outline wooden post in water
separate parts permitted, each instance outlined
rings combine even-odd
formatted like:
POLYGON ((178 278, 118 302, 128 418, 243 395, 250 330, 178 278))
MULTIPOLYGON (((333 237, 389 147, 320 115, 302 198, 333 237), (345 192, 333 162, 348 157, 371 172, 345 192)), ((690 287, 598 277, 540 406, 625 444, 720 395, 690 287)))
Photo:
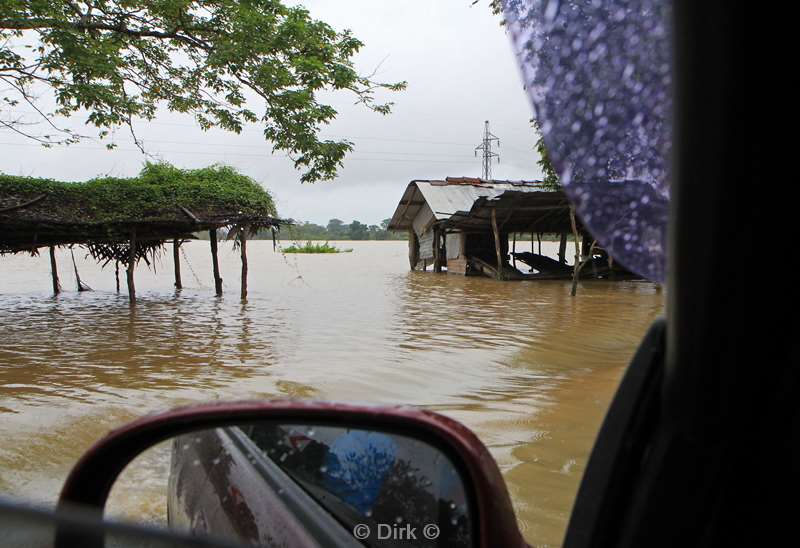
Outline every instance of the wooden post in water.
POLYGON ((497 279, 502 279, 502 267, 503 265, 499 231, 496 218, 496 209, 492 207, 491 214, 491 218, 492 228, 494 236, 497 264, 497 279))
MULTIPOLYGON (((575 271, 573 276, 573 280, 571 293, 573 296, 576 294, 578 279, 581 271, 587 263, 591 260, 596 243, 596 239, 590 244, 589 250, 579 264, 575 267, 575 271)), ((588 241, 585 237, 584 242, 588 241)))
POLYGON ((179 239, 175 238, 173 241, 173 251, 174 273, 175 280, 174 285, 176 289, 182 289, 181 269, 180 264, 180 246, 181 244, 179 239))
POLYGON ((573 280, 571 291, 571 295, 575 297, 577 290, 577 286, 580 269, 580 249, 579 236, 575 216, 575 208, 571 204, 570 209, 570 217, 572 232, 573 232, 575 253, 574 255, 573 280))
POLYGON ((435 274, 437 271, 439 261, 438 252, 438 232, 435 226, 432 228, 433 232, 432 242, 433 248, 433 263, 432 270, 435 274))
POLYGON ((134 271, 136 260, 136 231, 134 227, 131 232, 127 269, 126 275, 129 298, 129 302, 131 306, 135 305, 136 299, 134 277, 134 271))
POLYGON ((447 265, 447 249, 446 230, 442 230, 441 235, 440 258, 440 269, 440 274, 447 265))
POLYGON ((60 294, 61 288, 58 276, 56 259, 55 256, 55 246, 49 246, 49 251, 51 268, 51 272, 53 288, 54 294, 60 294))
POLYGON ((119 260, 115 260, 115 275, 116 287, 116 291, 118 294, 120 290, 119 269, 119 260))
POLYGON ((241 258, 241 301, 247 301, 247 285, 248 265, 248 261, 246 253, 247 235, 247 226, 242 226, 239 231, 239 235, 241 258))
POLYGON ((560 239, 558 255, 559 262, 562 264, 566 264, 566 259, 567 235, 565 232, 560 235, 560 239))
POLYGON ((537 233, 538 250, 538 254, 540 255, 542 254, 541 243, 541 233, 537 233))
POLYGON ((516 255, 515 257, 516 251, 516 232, 515 232, 513 233, 512 234, 512 263, 514 268, 516 269, 516 255))
POLYGON ((409 228, 408 232, 409 250, 409 258, 410 270, 413 271, 415 270, 419 261, 419 241, 415 232, 413 228, 409 228))
POLYGON ((592 242, 587 238, 583 238, 581 248, 581 257, 583 261, 587 256, 591 254, 591 250, 592 242))
POLYGON ((209 231, 212 259, 213 273, 215 284, 216 295, 221 296, 223 292, 222 287, 222 279, 219 272, 218 252, 217 229, 210 229, 209 231))
POLYGON ((438 227, 434 227, 434 234, 433 238, 434 248, 434 260, 433 271, 436 273, 441 273, 442 271, 441 237, 441 229, 438 227))

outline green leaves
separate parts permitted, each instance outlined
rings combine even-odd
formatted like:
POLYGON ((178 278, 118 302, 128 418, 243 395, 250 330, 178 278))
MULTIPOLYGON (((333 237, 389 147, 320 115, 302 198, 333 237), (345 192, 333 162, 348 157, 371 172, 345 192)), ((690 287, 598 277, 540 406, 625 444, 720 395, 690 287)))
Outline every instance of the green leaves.
POLYGON ((93 179, 84 183, 69 183, 37 178, 0 175, 0 194, 20 194, 27 195, 46 194, 60 200, 59 213, 69 221, 103 223, 145 221, 173 215, 180 215, 178 207, 182 206, 201 214, 208 211, 232 210, 255 216, 276 215, 276 209, 271 195, 255 181, 227 166, 214 166, 186 171, 164 163, 147 163, 136 178, 118 178, 106 177, 93 179), (87 207, 88 211, 71 209, 70 204, 80 204, 81 208, 87 207))
POLYGON ((532 124, 539 135, 535 145, 536 150, 539 155, 539 159, 537 163, 542 170, 544 186, 552 190, 557 190, 561 188, 558 176, 551 162, 540 126, 536 120, 532 120, 532 124))
MULTIPOLYGON (((376 101, 376 93, 404 90, 406 83, 379 83, 356 73, 351 58, 364 45, 348 31, 338 32, 325 23, 311 18, 303 6, 290 7, 278 0, 118 0, 95 3, 78 3, 66 0, 42 1, 0 0, 0 55, 0 83, 14 83, 15 99, 35 106, 34 84, 49 86, 57 99, 59 115, 71 115, 84 108, 90 112, 88 123, 103 129, 131 123, 133 117, 153 119, 160 105, 174 111, 193 114, 203 129, 218 127, 239 133, 245 124, 261 120, 274 149, 288 152, 297 167, 303 169, 302 182, 332 179, 352 144, 346 141, 320 141, 319 131, 338 114, 332 107, 316 100, 320 90, 344 90, 355 95, 357 103, 383 115, 390 112, 392 103, 376 101), (257 95, 260 108, 247 104, 246 95, 257 95), (31 38, 36 40, 38 48, 22 51, 31 38)), ((71 142, 75 136, 70 135, 61 142, 71 142)))

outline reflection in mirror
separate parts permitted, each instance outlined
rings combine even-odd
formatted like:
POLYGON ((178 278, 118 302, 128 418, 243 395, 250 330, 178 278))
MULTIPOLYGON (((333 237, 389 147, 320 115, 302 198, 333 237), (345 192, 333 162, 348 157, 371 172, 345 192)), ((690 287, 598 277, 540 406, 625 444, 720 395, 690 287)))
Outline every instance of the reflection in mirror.
POLYGON ((439 449, 422 440, 394 433, 336 426, 269 422, 261 422, 188 433, 162 444, 137 458, 116 481, 105 515, 133 519, 200 536, 216 537, 247 545, 280 546, 371 546, 472 547, 474 535, 466 482, 450 458, 439 449))
POLYGON ((71 548, 77 546, 84 548, 98 547, 109 548, 231 548, 231 544, 179 534, 173 532, 100 520, 96 512, 78 507, 61 508, 57 510, 28 506, 17 501, 5 500, 0 496, 0 545, 4 548, 71 548))

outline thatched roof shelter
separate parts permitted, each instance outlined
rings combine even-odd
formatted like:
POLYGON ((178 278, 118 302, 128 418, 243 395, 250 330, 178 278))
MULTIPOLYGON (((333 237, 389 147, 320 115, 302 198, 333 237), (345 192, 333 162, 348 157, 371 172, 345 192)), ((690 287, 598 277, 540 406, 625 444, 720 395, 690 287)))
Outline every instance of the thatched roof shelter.
MULTIPOLYGON (((129 267, 152 254, 170 240, 178 245, 194 233, 207 230, 212 234, 212 250, 216 264, 216 229, 227 228, 240 244, 251 234, 265 228, 276 229, 282 224, 275 216, 276 211, 271 195, 256 182, 228 167, 215 167, 192 170, 183 170, 164 164, 147 164, 140 174, 133 178, 106 177, 78 183, 35 178, 0 175, 0 254, 27 252, 37 253, 37 248, 79 244, 87 246, 91 255, 105 264, 116 261, 129 267)), ((221 278, 216 286, 221 293, 221 278)))

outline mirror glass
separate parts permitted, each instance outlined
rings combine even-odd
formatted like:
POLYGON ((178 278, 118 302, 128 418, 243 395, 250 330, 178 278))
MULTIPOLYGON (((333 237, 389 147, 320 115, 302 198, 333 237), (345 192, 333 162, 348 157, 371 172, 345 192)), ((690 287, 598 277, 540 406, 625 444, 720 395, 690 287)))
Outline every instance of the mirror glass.
POLYGON ((314 424, 263 422, 193 432, 154 446, 129 465, 115 483, 105 512, 106 516, 141 522, 199 536, 214 537, 245 545, 290 546, 473 546, 473 533, 467 485, 459 470, 445 453, 425 441, 395 433, 367 429, 314 424))

